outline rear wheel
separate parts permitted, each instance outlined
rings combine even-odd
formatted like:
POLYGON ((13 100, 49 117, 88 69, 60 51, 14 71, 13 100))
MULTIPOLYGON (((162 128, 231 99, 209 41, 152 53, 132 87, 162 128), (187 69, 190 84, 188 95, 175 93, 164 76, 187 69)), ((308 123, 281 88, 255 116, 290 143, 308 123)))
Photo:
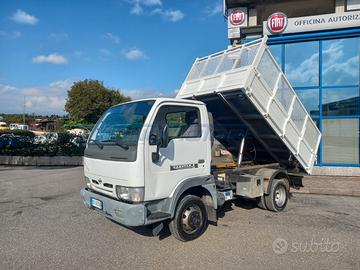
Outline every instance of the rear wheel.
POLYGON ((265 199, 265 204, 267 209, 271 211, 279 212, 284 210, 287 204, 289 195, 288 190, 287 179, 273 179, 270 190, 270 193, 264 197, 265 199))
POLYGON ((181 199, 176 210, 174 218, 169 224, 169 228, 173 236, 179 240, 184 241, 188 241, 193 240, 199 237, 206 230, 208 223, 207 212, 205 206, 203 202, 199 197, 192 195, 187 195, 181 199))

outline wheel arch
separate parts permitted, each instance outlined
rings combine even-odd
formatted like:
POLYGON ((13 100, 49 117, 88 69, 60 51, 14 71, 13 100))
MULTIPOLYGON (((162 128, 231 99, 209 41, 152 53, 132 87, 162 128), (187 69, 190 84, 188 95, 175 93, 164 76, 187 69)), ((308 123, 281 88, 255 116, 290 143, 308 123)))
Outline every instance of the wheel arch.
POLYGON ((262 176, 264 179, 264 192, 265 194, 269 194, 270 192, 271 186, 274 179, 286 179, 287 187, 287 191, 289 192, 291 184, 291 179, 288 174, 286 170, 282 169, 276 169, 262 168, 256 172, 256 175, 262 176))
POLYGON ((208 213, 208 219, 215 222, 214 219, 216 219, 217 200, 217 196, 215 182, 213 176, 209 175, 204 177, 195 177, 186 179, 181 182, 174 190, 170 204, 170 208, 171 218, 173 218, 178 204, 183 197, 187 195, 194 195, 199 197, 203 199, 205 205, 208 213))

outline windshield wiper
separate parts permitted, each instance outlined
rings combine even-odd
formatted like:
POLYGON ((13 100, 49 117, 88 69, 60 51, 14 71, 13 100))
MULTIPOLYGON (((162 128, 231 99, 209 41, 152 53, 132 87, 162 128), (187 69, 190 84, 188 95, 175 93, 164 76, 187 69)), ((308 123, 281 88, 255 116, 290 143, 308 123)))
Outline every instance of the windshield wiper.
POLYGON ((128 150, 129 149, 129 145, 118 142, 120 141, 114 140, 116 141, 110 140, 104 140, 100 142, 114 142, 115 145, 119 146, 125 150, 128 150))
POLYGON ((115 144, 121 147, 125 150, 128 150, 129 149, 129 145, 120 143, 121 142, 115 141, 115 144))
POLYGON ((93 142, 101 149, 103 149, 103 146, 98 140, 94 139, 90 139, 89 142, 93 142))

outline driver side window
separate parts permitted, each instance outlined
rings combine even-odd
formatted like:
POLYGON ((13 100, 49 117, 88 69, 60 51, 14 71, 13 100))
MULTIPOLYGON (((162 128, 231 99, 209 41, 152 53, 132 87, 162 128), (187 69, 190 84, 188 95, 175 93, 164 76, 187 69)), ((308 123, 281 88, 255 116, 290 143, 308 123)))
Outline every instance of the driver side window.
POLYGON ((161 107, 157 114, 150 133, 159 137, 165 128, 167 135, 168 141, 178 138, 201 138, 201 122, 200 113, 199 109, 195 107, 185 106, 174 106, 166 105, 161 107))

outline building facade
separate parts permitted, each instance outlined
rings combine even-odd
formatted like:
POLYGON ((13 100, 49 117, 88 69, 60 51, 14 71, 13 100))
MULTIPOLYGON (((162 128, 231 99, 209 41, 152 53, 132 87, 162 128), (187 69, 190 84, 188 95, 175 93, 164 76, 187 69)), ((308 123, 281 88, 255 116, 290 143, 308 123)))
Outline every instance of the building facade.
POLYGON ((289 0, 285 1, 263 0, 254 1, 234 0, 225 0, 224 5, 225 16, 228 20, 228 36, 231 43, 245 42, 268 34, 268 44, 272 53, 294 88, 304 105, 323 134, 318 156, 317 166, 333 170, 340 169, 344 171, 345 167, 355 174, 360 172, 360 67, 360 0, 289 0))

